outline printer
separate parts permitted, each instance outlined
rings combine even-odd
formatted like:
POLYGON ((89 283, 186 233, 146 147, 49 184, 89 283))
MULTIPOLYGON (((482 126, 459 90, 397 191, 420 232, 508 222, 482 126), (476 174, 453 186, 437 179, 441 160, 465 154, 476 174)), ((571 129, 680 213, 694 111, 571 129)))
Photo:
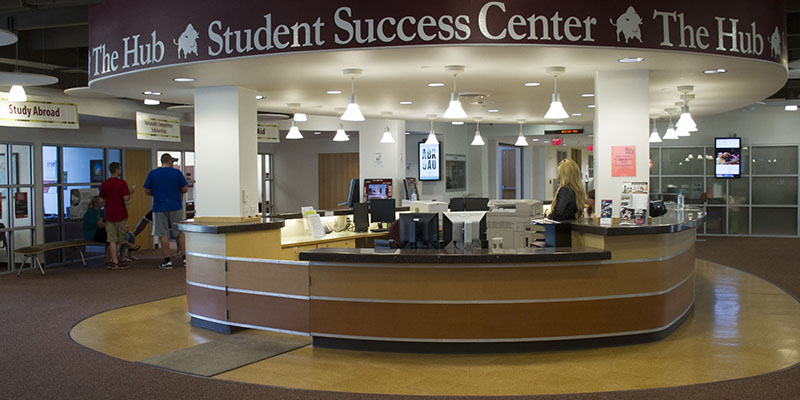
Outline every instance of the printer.
POLYGON ((436 201, 432 201, 414 200, 410 202, 410 212, 415 213, 438 213, 438 222, 440 229, 442 226, 442 213, 448 211, 448 203, 444 202, 436 201))
POLYGON ((491 242, 493 238, 503 238, 503 248, 510 249, 525 248, 529 247, 534 238, 531 228, 531 220, 543 217, 543 202, 539 200, 527 199, 497 199, 488 201, 489 210, 487 214, 487 240, 491 242))

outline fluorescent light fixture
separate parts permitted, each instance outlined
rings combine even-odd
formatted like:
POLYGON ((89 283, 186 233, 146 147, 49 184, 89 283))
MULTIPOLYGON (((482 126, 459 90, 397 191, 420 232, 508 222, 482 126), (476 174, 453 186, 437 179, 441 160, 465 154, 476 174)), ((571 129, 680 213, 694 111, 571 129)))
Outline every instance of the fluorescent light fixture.
POLYGON ((330 90, 325 92, 327 93, 325 94, 331 95, 335 95, 342 94, 342 91, 340 90, 330 90))
POLYGON ((195 78, 187 77, 175 77, 177 78, 173 78, 173 81, 182 83, 191 82, 195 82, 196 79, 195 78))
POLYGON ((159 100, 151 99, 144 99, 144 104, 149 106, 153 106, 161 104, 159 100))
POLYGON ((519 146, 523 147, 528 146, 528 143, 523 134, 523 124, 519 123, 520 130, 518 138, 515 144, 515 146, 519 146))
POLYGON ((333 139, 333 141, 338 142, 345 141, 349 141, 349 137, 343 129, 343 127, 341 123, 340 123, 333 139))
POLYGON ((297 126, 295 121, 293 120, 292 120, 290 129, 287 134, 286 139, 302 139, 303 137, 297 126))
POLYGON ((317 131, 316 132, 315 130, 314 135, 321 135, 321 132, 317 131))
POLYGON ((307 121, 307 115, 304 113, 299 113, 295 112, 293 117, 294 121, 300 122, 304 122, 307 121))
POLYGON ((380 141, 380 143, 395 143, 395 141, 391 132, 388 126, 387 126, 383 135, 380 141))
POLYGON ((341 117, 341 120, 348 121, 364 121, 365 119, 363 115, 360 110, 360 108, 356 101, 356 98, 354 90, 354 81, 356 77, 361 75, 362 71, 359 69, 345 69, 343 71, 345 76, 351 76, 351 93, 349 97, 349 101, 347 107, 345 111, 341 117))
POLYGON ((19 85, 12 85, 9 92, 9 96, 8 100, 11 102, 23 102, 27 101, 27 96, 23 86, 19 85))
POLYGON ((487 111, 487 112, 492 113, 497 113, 500 111, 497 109, 490 109, 488 110, 487 111))
POLYGON ((159 96, 163 94, 161 92, 153 91, 145 91, 141 94, 148 95, 159 96))
POLYGON ((541 85, 541 83, 539 82, 527 82, 523 84, 525 85, 523 86, 528 87, 536 87, 541 85))
POLYGON ((398 103, 401 105, 410 105, 414 103, 411 101, 402 101, 398 103))
POLYGON ((582 116, 582 114, 580 113, 572 113, 571 116, 582 116))
POLYGON ((644 61, 644 58, 642 57, 626 57, 618 60, 618 62, 623 63, 638 63, 644 61))
POLYGON ((550 107, 544 116, 545 119, 557 120, 560 119, 567 119, 569 115, 564 108, 561 102, 560 96, 557 90, 557 76, 565 71, 565 67, 550 67, 546 68, 546 72, 554 76, 554 90, 550 107))
POLYGON ((726 69, 722 68, 716 68, 718 69, 714 69, 704 70, 703 73, 706 74, 717 74, 726 73, 727 71, 726 69))
POLYGON ((440 144, 436 137, 434 129, 434 122, 432 118, 431 118, 430 122, 431 126, 431 128, 428 136, 425 142, 425 144, 432 145, 440 144))
MULTIPOLYGON (((798 105, 786 105, 784 109, 786 110, 784 111, 798 111, 798 105)), ((13 88, 12 89, 13 91, 13 88)))
POLYGON ((434 82, 427 85, 430 87, 442 87, 446 85, 443 83, 438 82, 434 82))
POLYGON ((457 126, 464 125, 464 122, 462 121, 452 121, 451 124, 457 126))
POLYGON ((261 95, 256 95, 256 100, 261 100, 265 98, 265 96, 261 95))
POLYGON ((595 94, 593 93, 585 93, 580 95, 582 96, 580 97, 587 97, 585 98, 595 97, 595 94))
POLYGON ((587 105, 587 108, 591 108, 592 109, 596 108, 596 105, 595 104, 594 104, 587 105))

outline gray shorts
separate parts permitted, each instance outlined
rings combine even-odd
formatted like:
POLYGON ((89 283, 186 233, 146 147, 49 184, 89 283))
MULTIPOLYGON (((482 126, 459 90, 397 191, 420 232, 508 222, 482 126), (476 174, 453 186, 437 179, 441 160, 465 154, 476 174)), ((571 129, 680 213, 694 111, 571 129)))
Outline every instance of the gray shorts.
POLYGON ((174 210, 176 211, 158 212, 153 212, 153 236, 177 238, 180 234, 177 224, 182 220, 183 216, 182 210, 174 210))

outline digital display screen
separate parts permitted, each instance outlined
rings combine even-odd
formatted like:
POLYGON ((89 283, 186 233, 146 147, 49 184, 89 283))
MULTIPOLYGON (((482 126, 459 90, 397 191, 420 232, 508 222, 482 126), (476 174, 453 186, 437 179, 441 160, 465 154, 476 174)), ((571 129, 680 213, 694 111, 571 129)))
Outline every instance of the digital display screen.
POLYGON ((376 199, 385 199, 389 198, 388 193, 387 184, 369 184, 367 188, 367 200, 376 199))
POLYGON ((741 173, 741 138, 715 138, 715 178, 739 178, 741 173))
POLYGON ((420 181, 436 181, 441 180, 441 144, 427 144, 424 142, 420 142, 419 145, 418 159, 419 163, 419 177, 420 181))

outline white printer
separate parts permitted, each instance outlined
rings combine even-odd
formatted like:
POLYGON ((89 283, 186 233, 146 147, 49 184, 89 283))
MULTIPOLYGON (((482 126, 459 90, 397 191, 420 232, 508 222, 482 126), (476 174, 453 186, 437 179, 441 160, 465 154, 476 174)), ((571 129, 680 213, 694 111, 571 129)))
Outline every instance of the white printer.
POLYGON ((491 243, 493 238, 503 237, 503 247, 506 249, 524 248, 529 247, 533 239, 531 228, 531 220, 543 217, 542 209, 543 207, 543 202, 539 200, 527 199, 515 200, 517 199, 497 199, 488 201, 489 210, 487 213, 487 240, 491 243))
POLYGON ((442 213, 448 211, 448 203, 444 202, 436 201, 431 201, 413 200, 410 204, 410 212, 415 213, 438 213, 439 227, 442 228, 442 213))

